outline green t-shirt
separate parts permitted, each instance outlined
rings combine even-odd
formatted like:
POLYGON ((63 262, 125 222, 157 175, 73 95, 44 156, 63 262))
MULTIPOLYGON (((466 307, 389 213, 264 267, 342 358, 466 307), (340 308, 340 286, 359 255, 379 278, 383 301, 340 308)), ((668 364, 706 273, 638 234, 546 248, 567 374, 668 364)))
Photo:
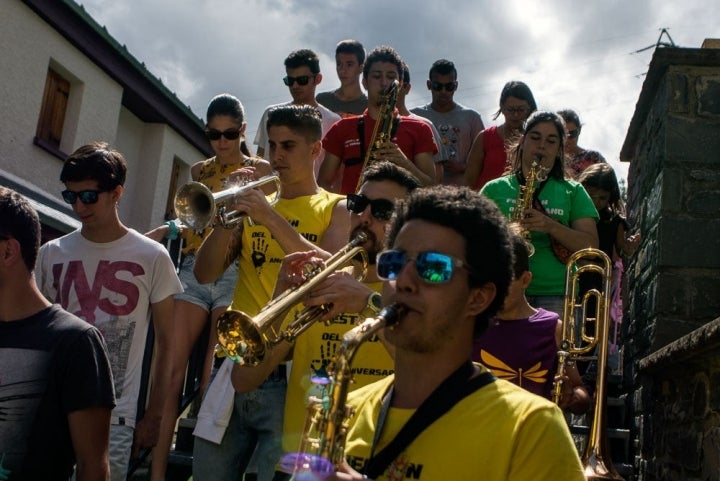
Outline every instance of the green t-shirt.
MULTIPOLYGON (((599 217, 592 201, 583 186, 579 183, 572 180, 560 180, 556 178, 550 177, 542 188, 538 197, 549 216, 567 226, 571 226, 574 221, 583 218, 591 218, 597 221, 599 217)), ((531 239, 535 249, 534 255, 530 257, 530 270, 534 276, 526 294, 532 296, 555 295, 564 295, 564 290, 566 266, 557 259, 552 251, 549 234, 540 232, 531 232, 531 239)), ((482 188, 481 193, 496 203, 503 214, 509 217, 515 205, 519 189, 519 184, 516 176, 513 174, 490 181, 482 188)))

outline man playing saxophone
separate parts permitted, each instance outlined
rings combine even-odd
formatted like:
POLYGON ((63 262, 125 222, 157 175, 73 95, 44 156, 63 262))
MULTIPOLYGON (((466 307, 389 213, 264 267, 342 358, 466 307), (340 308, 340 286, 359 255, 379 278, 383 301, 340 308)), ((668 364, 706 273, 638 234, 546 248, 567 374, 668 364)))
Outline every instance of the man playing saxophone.
POLYGON ((506 381, 495 379, 483 366, 470 362, 474 336, 481 334, 489 319, 501 306, 511 280, 512 255, 506 221, 492 202, 468 189, 451 186, 437 186, 417 190, 398 205, 387 234, 387 249, 377 256, 377 273, 383 280, 383 303, 407 311, 391 328, 385 328, 384 336, 394 347, 394 375, 349 393, 348 405, 356 411, 350 419, 345 448, 346 462, 328 480, 376 479, 383 480, 423 479, 432 480, 583 480, 582 467, 560 410, 557 406, 506 381))
POLYGON ((433 157, 437 150, 431 129, 422 122, 412 118, 399 116, 394 104, 388 106, 386 93, 393 82, 402 82, 403 61, 393 47, 383 46, 374 49, 367 57, 363 71, 362 83, 368 94, 368 109, 360 116, 344 118, 334 124, 323 139, 323 147, 326 153, 318 175, 318 185, 329 189, 338 171, 342 167, 342 182, 340 192, 344 194, 355 192, 362 169, 368 154, 372 160, 382 159, 390 161, 407 170, 420 181, 423 186, 435 183, 435 169, 433 157), (380 129, 375 129, 376 123, 389 124, 389 138, 378 145, 372 134, 380 129))
MULTIPOLYGON (((351 240, 363 233, 368 239, 363 245, 368 255, 368 266, 364 281, 358 281, 351 273, 339 271, 331 275, 307 294, 304 303, 306 308, 325 305, 330 309, 324 317, 328 322, 317 322, 294 341, 294 345, 283 341, 273 347, 258 367, 234 365, 232 375, 233 386, 239 392, 245 392, 256 388, 273 368, 290 356, 293 361, 286 397, 283 439, 283 451, 288 452, 298 451, 306 413, 307 398, 312 395, 320 397, 327 394, 330 364, 341 343, 344 334, 365 318, 377 315, 380 310, 380 292, 382 285, 376 272, 375 257, 385 244, 385 231, 396 201, 405 197, 419 186, 419 182, 406 170, 390 162, 381 161, 371 165, 363 174, 361 187, 357 194, 348 194, 347 204, 349 215, 351 240)), ((354 381, 349 389, 355 389, 392 374, 392 359, 376 335, 360 349, 353 364, 354 381)), ((317 256, 316 250, 287 255, 280 272, 276 293, 283 292, 296 282, 303 265, 317 256)))

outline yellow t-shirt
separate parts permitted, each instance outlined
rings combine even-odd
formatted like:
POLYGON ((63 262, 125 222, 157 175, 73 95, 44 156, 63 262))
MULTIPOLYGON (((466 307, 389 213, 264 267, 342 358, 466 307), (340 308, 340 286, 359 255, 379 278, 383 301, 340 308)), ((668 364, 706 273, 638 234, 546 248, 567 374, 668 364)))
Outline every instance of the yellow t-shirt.
MULTIPOLYGON (((342 342, 343 335, 362 320, 357 312, 339 315, 326 326, 324 322, 316 322, 297 338, 294 348, 293 361, 286 396, 283 437, 283 448, 285 452, 296 452, 299 446, 307 410, 306 405, 309 396, 323 397, 324 389, 330 389, 330 386, 311 382, 313 378, 327 378, 329 365, 342 342)), ((378 337, 374 337, 359 347, 352 361, 352 370, 355 380, 348 386, 351 391, 374 382, 393 373, 393 360, 378 337)), ((377 292, 381 291, 382 282, 366 284, 368 287, 377 292)))
MULTIPOLYGON (((251 316, 257 314, 268 302, 271 298, 282 260, 286 254, 274 239, 267 228, 256 223, 249 223, 246 217, 243 221, 242 244, 239 260, 239 274, 233 297, 231 309, 242 311, 251 316)), ((344 196, 321 190, 319 193, 292 199, 279 199, 273 208, 285 219, 304 237, 315 245, 319 244, 331 222, 333 209, 344 196)))
MULTIPOLYGON (((397 481, 407 479, 464 481, 549 480, 584 481, 581 463, 560 409, 549 401, 530 393, 507 381, 496 380, 459 401, 455 406, 423 431, 390 465, 378 480, 397 481)), ((348 404, 356 408, 350 423, 345 450, 346 459, 352 468, 362 471, 370 456, 383 398, 393 381, 393 375, 349 394, 348 404)), ((414 410, 389 408, 375 454, 389 443, 411 416, 414 410)))

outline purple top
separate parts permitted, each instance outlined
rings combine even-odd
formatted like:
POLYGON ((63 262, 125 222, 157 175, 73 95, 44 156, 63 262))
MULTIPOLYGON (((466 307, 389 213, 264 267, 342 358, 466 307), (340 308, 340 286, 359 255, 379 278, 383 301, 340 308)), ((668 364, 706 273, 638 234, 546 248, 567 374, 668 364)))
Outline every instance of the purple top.
POLYGON ((556 313, 539 308, 536 314, 528 318, 513 320, 503 320, 491 319, 487 330, 481 338, 475 341, 472 360, 482 363, 492 371, 495 376, 512 382, 529 391, 550 399, 557 363, 557 353, 558 349, 555 338, 555 332, 559 317, 556 313))

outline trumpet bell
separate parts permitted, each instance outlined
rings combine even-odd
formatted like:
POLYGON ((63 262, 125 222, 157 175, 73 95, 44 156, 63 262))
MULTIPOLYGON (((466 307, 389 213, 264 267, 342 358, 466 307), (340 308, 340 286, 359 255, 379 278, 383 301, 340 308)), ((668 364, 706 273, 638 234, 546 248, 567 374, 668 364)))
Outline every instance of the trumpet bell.
POLYGON ((189 182, 179 188, 175 196, 174 205, 176 216, 192 229, 199 230, 211 224, 215 213, 215 206, 211 191, 204 184, 197 182, 189 182))
POLYGON ((232 310, 228 310, 219 317, 217 323, 217 328, 218 342, 224 352, 232 361, 241 365, 256 366, 264 359, 265 355, 267 342, 262 334, 254 323, 251 317, 241 312, 232 310))

